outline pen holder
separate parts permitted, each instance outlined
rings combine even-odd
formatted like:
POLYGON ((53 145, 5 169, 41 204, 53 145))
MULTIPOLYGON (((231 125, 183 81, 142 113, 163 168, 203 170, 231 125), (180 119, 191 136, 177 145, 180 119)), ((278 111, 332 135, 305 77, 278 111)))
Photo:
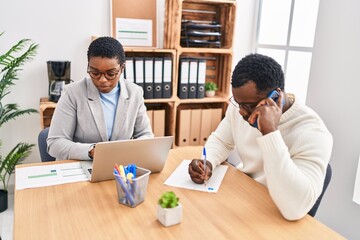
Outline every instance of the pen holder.
POLYGON ((115 179, 118 198, 118 202, 125 205, 130 207, 134 207, 144 201, 146 193, 149 175, 152 171, 139 167, 136 168, 137 177, 131 180, 127 179, 124 180, 120 175, 114 173, 115 179))

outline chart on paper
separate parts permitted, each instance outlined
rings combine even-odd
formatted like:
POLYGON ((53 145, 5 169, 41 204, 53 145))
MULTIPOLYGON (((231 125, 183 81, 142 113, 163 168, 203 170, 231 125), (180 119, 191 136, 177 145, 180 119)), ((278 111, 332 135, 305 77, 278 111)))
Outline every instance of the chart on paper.
POLYGON ((50 165, 34 166, 30 167, 16 168, 15 172, 16 188, 18 190, 28 188, 32 188, 48 186, 68 183, 82 181, 87 181, 88 179, 81 166, 79 162, 74 163, 56 164, 50 165))

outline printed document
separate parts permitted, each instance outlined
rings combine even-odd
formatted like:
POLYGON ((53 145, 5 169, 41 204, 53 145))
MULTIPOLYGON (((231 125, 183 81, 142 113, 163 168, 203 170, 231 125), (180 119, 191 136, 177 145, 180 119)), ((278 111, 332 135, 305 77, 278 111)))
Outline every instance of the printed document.
POLYGON ((188 173, 188 166, 191 160, 183 160, 179 166, 175 170, 164 183, 166 185, 183 188, 194 190, 209 192, 216 193, 220 187, 222 181, 229 166, 221 165, 217 166, 213 171, 210 180, 205 184, 197 184, 192 181, 188 173))
POLYGON ((17 168, 16 167, 15 172, 16 190, 48 186, 83 181, 88 181, 87 177, 79 162, 75 162, 71 163, 57 164, 17 168))
POLYGON ((152 20, 144 19, 117 18, 116 19, 116 39, 121 42, 123 46, 152 46, 152 20))

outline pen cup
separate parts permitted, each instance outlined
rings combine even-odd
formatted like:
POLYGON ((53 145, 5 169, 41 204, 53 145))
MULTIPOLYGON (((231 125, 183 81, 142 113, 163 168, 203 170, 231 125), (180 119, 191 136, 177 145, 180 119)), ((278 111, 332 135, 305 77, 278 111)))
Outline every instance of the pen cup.
POLYGON ((123 181, 125 180, 119 175, 114 173, 115 179, 118 198, 118 202, 125 205, 130 207, 134 207, 144 201, 146 193, 149 176, 151 171, 137 166, 136 173, 137 175, 135 179, 123 181))

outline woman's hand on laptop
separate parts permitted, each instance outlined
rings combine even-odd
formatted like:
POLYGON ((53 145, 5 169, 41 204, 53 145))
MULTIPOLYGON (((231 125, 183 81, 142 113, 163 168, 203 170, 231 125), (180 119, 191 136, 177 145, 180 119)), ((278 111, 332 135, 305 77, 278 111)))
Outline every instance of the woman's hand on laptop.
POLYGON ((203 163, 204 161, 200 159, 193 159, 190 163, 188 169, 189 174, 192 181, 198 184, 202 184, 208 180, 212 175, 212 164, 208 161, 206 161, 206 169, 204 172, 204 165, 203 163))
POLYGON ((88 155, 90 159, 93 159, 95 151, 95 148, 96 144, 92 144, 89 149, 88 151, 88 155))

